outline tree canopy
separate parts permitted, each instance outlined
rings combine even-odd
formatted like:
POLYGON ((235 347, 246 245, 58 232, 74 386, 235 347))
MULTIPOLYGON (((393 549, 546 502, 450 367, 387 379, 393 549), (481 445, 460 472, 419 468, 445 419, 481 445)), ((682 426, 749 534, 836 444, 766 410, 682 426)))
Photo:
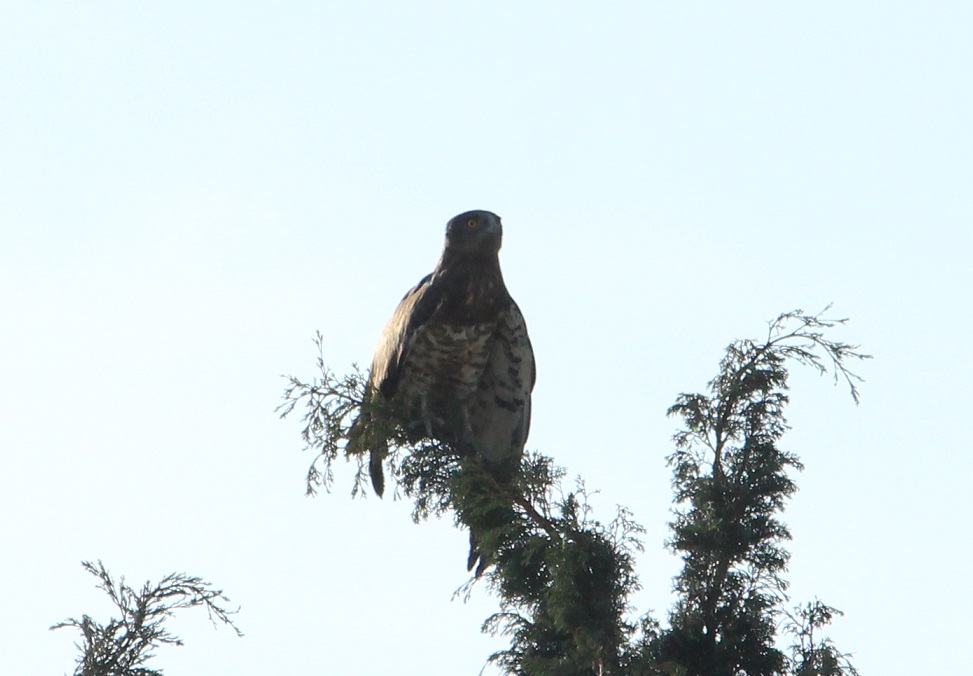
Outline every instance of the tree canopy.
MULTIPOLYGON (((437 441, 409 442, 402 429, 388 429, 395 489, 413 502, 413 519, 450 515, 457 524, 476 531, 484 559, 468 585, 482 580, 498 596, 500 610, 485 620, 483 630, 509 636, 510 646, 488 658, 510 673, 563 675, 638 674, 721 676, 786 674, 831 676, 857 674, 847 655, 840 653, 820 631, 840 612, 817 600, 788 611, 786 571, 790 555, 783 545, 792 535, 779 517, 796 487, 792 474, 803 467, 800 459, 778 445, 785 433, 789 368, 796 363, 845 382, 857 404, 860 378, 848 367, 851 361, 868 358, 856 346, 831 340, 827 331, 847 320, 827 317, 830 306, 820 313, 786 312, 770 322, 765 338, 732 341, 705 393, 680 394, 667 413, 681 421, 668 462, 673 471, 675 514, 667 547, 682 558, 683 568, 673 583, 678 596, 665 627, 649 615, 636 616, 628 600, 641 583, 634 569, 634 554, 642 549, 642 528, 624 507, 607 521, 596 519, 581 478, 566 489, 566 471, 545 454, 528 453, 511 481, 500 482, 474 460, 437 441), (780 645, 784 634, 793 638, 791 645, 780 645)), ((317 452, 305 479, 307 494, 334 487, 334 462, 344 456, 348 427, 357 411, 372 404, 364 398, 366 375, 357 370, 339 377, 325 365, 322 335, 318 334, 317 376, 309 381, 291 377, 279 413, 284 417, 301 410, 305 448, 317 452)), ((365 461, 356 456, 358 469, 351 483, 351 494, 360 495, 367 485, 365 461)))
POLYGON ((140 591, 126 584, 124 578, 116 580, 99 560, 97 564, 85 561, 81 565, 98 580, 97 587, 108 595, 120 616, 111 618, 107 623, 102 623, 85 614, 80 619, 69 618, 52 626, 51 630, 72 627, 81 632, 81 643, 76 645, 80 652, 73 676, 160 676, 162 671, 143 666, 155 655, 155 649, 161 645, 182 645, 181 639, 167 630, 163 623, 177 610, 196 607, 204 607, 215 627, 219 622, 230 626, 239 636, 243 635, 231 618, 238 611, 225 608, 223 604, 229 600, 223 593, 201 578, 181 573, 170 573, 157 583, 145 582, 140 591))

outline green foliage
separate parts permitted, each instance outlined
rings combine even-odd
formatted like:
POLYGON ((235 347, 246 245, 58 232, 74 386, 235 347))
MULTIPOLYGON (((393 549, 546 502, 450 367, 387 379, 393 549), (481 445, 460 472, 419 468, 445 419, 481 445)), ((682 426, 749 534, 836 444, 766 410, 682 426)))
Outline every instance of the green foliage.
MULTIPOLYGON (((449 514, 471 531, 473 543, 470 563, 478 567, 470 585, 482 579, 501 597, 501 611, 485 621, 483 630, 512 637, 512 647, 489 658, 515 674, 620 674, 620 658, 632 628, 624 619, 628 597, 637 587, 632 558, 642 529, 623 508, 608 525, 594 519, 583 483, 567 493, 560 490, 564 472, 543 455, 527 454, 512 476, 502 478, 445 444, 426 440, 411 444, 405 429, 382 430, 389 439, 390 454, 386 461, 387 474, 395 478, 397 492, 414 501, 413 517, 416 521, 449 514)), ((305 445, 318 451, 307 477, 307 492, 312 495, 321 487, 331 489, 334 464, 342 454, 355 410, 376 405, 364 400, 365 377, 359 372, 339 379, 318 358, 319 376, 310 383, 291 377, 280 410, 282 418, 301 407, 305 445)), ((358 464, 352 494, 362 494, 367 483, 365 459, 353 454, 347 458, 358 464)), ((321 355, 321 335, 315 340, 321 355)))
POLYGON ((789 585, 783 577, 790 556, 782 544, 792 536, 778 517, 796 488, 788 470, 802 470, 800 459, 777 446, 788 427, 784 415, 790 361, 845 379, 856 402, 858 377, 848 370, 848 360, 865 358, 854 346, 826 339, 824 331, 845 322, 796 311, 782 314, 771 323, 765 341, 739 340, 728 346, 717 377, 710 381, 708 394, 680 394, 668 415, 681 417, 684 427, 674 437, 676 450, 668 459, 674 473, 673 486, 677 505, 668 547, 683 558, 684 567, 674 582, 679 599, 670 615, 670 628, 658 637, 658 661, 682 664, 690 675, 731 676, 742 672, 754 676, 784 673, 789 659, 776 645, 777 619, 789 585))
POLYGON ((790 657, 791 673, 795 676, 859 676, 859 672, 852 665, 848 654, 840 653, 828 637, 819 637, 818 630, 830 624, 836 615, 842 615, 841 611, 816 600, 797 607, 793 613, 785 613, 786 621, 783 626, 784 632, 791 635, 793 639, 790 649, 790 657))
POLYGON ((145 583, 140 592, 126 585, 123 578, 115 582, 100 560, 97 565, 83 561, 82 566, 99 580, 97 587, 105 591, 120 613, 121 618, 113 618, 105 625, 84 614, 81 619, 70 618, 52 626, 51 630, 67 627, 76 627, 82 634, 82 643, 77 645, 81 653, 77 660, 76 676, 156 676, 162 674, 161 670, 149 669, 142 666, 153 657, 157 645, 182 645, 182 641, 163 627, 164 621, 178 609, 204 606, 215 627, 217 620, 232 627, 238 636, 243 636, 230 617, 238 611, 228 611, 220 603, 230 600, 202 579, 179 573, 168 574, 157 584, 145 583))
MULTIPOLYGON (((799 363, 844 380, 858 402, 857 376, 847 369, 848 360, 865 358, 856 347, 825 338, 825 331, 845 321, 824 318, 827 310, 814 316, 796 310, 777 317, 763 341, 739 340, 730 345, 706 394, 681 394, 668 413, 682 419, 683 427, 674 437, 676 449, 670 457, 676 506, 668 547, 683 558, 683 569, 674 582, 678 598, 664 629, 650 615, 632 621, 627 598, 640 586, 632 564, 643 530, 623 507, 608 525, 594 519, 587 489, 580 480, 570 492, 563 488, 564 471, 543 455, 527 453, 519 469, 502 478, 444 444, 430 441, 411 442, 401 427, 379 431, 389 439, 387 474, 395 478, 396 491, 414 501, 414 520, 449 514, 472 533, 470 564, 478 567, 468 586, 482 579, 500 597, 500 611, 486 620, 483 630, 510 636, 511 646, 489 658, 509 673, 553 675, 630 674, 634 676, 856 675, 846 657, 815 635, 837 612, 822 604, 800 611, 785 628, 797 641, 788 655, 776 645, 788 585, 784 577, 790 555, 782 545, 791 535, 779 517, 796 486, 788 472, 803 468, 798 458, 777 445, 788 428, 784 417, 789 363, 799 363)), ((318 451, 307 477, 308 494, 333 483, 333 465, 345 450, 349 425, 356 412, 376 404, 364 402, 365 378, 361 372, 339 379, 324 366, 321 335, 317 335, 319 377, 309 383, 290 377, 281 416, 303 407, 305 446, 318 451)), ((359 468, 351 492, 361 495, 367 483, 364 459, 351 453, 359 468)))
POLYGON ((575 490, 556 502, 552 513, 524 520, 524 524, 543 524, 526 527, 501 543, 489 580, 491 587, 499 594, 503 611, 489 618, 484 626, 487 631, 503 633, 512 637, 512 647, 490 658, 512 673, 535 674, 588 674, 621 673, 621 655, 634 628, 625 619, 628 596, 639 587, 633 568, 633 552, 642 549, 638 537, 642 530, 625 510, 620 509, 614 520, 607 526, 592 518, 588 493, 580 482, 575 490))
MULTIPOLYGON (((316 450, 318 454, 311 463, 306 478, 306 495, 314 495, 322 487, 329 491, 334 481, 333 464, 341 454, 350 424, 364 402, 366 378, 355 365, 353 374, 339 378, 326 367, 323 356, 323 336, 318 332, 315 339, 318 350, 316 365, 321 375, 309 383, 288 375, 289 384, 284 393, 284 402, 276 409, 282 419, 286 417, 300 404, 303 410, 301 435, 305 445, 304 450, 316 450)), ((364 495, 368 482, 365 467, 360 458, 352 491, 353 495, 364 495)))

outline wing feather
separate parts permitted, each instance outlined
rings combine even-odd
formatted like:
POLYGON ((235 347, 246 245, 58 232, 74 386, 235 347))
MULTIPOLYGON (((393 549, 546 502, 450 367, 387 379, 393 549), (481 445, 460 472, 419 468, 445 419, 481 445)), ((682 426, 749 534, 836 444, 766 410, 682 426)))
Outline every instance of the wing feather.
POLYGON ((469 405, 469 421, 477 451, 488 465, 496 468, 514 466, 519 463, 529 433, 531 412, 531 394, 536 378, 536 367, 532 348, 523 316, 515 302, 511 301, 508 309, 499 319, 491 351, 478 388, 469 405))
POLYGON ((392 399, 398 388, 403 366, 406 361, 418 328, 428 321, 442 300, 443 290, 434 272, 425 277, 405 295, 382 331, 372 362, 370 382, 372 387, 383 395, 387 401, 392 399))
MULTIPOLYGON (((432 316, 442 299, 442 285, 437 283, 436 271, 426 276, 404 296, 382 331, 374 354, 368 383, 365 395, 366 401, 375 401, 379 396, 389 403, 398 389, 404 365, 418 329, 432 316)), ((382 463, 388 452, 387 441, 381 433, 372 429, 372 417, 368 409, 363 410, 350 427, 346 451, 352 454, 369 452, 369 471, 374 490, 381 497, 384 491, 384 475, 382 463)))

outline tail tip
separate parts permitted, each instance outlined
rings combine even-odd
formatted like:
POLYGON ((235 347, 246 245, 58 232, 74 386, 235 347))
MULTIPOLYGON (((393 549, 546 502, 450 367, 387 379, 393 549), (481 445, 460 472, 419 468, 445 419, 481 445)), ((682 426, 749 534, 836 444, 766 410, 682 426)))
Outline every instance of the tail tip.
POLYGON ((378 497, 382 498, 384 491, 384 473, 382 465, 382 456, 377 453, 372 453, 370 458, 369 469, 371 481, 373 488, 378 497))

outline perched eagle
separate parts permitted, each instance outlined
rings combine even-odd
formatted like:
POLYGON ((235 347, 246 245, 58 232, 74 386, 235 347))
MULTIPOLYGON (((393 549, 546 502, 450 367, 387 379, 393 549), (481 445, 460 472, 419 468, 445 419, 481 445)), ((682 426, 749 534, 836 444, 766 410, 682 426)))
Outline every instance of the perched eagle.
POLYGON ((535 373, 534 358, 523 315, 505 287, 498 258, 502 237, 500 217, 488 211, 471 211, 456 216, 447 224, 444 250, 435 269, 405 295, 381 334, 372 362, 365 398, 373 405, 365 407, 349 431, 348 452, 370 454, 369 470, 374 490, 380 497, 384 490, 383 462, 388 450, 387 435, 374 430, 390 429, 389 423, 403 427, 414 442, 426 437, 446 443, 464 454, 480 458, 488 469, 510 468, 519 464, 528 434, 535 373), (390 420, 376 421, 379 411, 387 411, 390 420))

